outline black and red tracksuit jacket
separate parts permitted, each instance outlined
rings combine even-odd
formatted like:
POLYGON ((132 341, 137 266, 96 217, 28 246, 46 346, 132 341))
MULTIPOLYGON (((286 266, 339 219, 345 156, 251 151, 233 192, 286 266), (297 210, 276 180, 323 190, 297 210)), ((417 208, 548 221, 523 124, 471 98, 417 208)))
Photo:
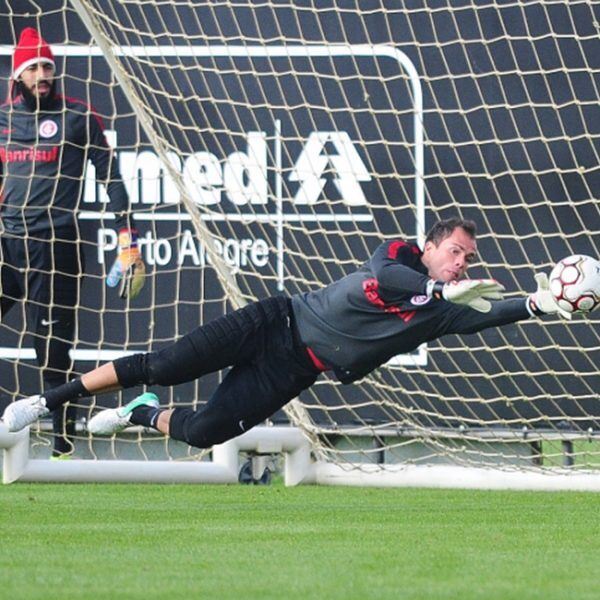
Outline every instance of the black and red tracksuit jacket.
POLYGON ((361 378, 396 355, 411 352, 424 343, 448 334, 474 333, 490 327, 499 326, 530 318, 525 298, 494 301, 490 313, 481 313, 467 306, 459 305, 426 295, 426 286, 430 278, 421 259, 422 253, 416 245, 400 240, 392 240, 381 244, 370 259, 358 270, 321 289, 293 296, 292 303, 295 318, 300 337, 323 365, 332 368, 341 383, 349 383, 361 378))
POLYGON ((103 133, 104 127, 97 113, 82 101, 57 95, 49 108, 42 111, 31 110, 21 95, 0 107, 0 154, 1 200, 0 215, 6 231, 16 235, 23 235, 74 224, 84 187, 84 173, 87 160, 90 159, 96 168, 97 179, 106 185, 111 204, 110 208, 116 215, 116 227, 127 227, 128 197, 120 176, 117 163, 103 133))

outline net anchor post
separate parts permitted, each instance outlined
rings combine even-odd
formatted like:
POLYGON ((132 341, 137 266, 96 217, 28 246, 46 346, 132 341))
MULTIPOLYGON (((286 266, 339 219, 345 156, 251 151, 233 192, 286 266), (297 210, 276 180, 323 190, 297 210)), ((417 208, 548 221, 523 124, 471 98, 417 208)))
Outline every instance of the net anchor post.
POLYGON ((230 440, 212 447, 212 459, 213 463, 219 465, 232 475, 232 481, 236 481, 239 468, 239 451, 235 440, 230 440))
POLYGON ((25 471, 29 458, 29 426, 21 431, 14 433, 9 432, 4 423, 0 422, 0 446, 3 450, 2 480, 4 484, 9 484, 19 479, 25 471))
POLYGON ((571 434, 576 430, 573 424, 569 419, 558 422, 557 428, 566 434, 561 441, 561 446, 563 454, 562 461, 563 467, 568 468, 575 466, 574 444, 573 440, 569 436, 570 432, 571 434))
POLYGON ((231 472, 236 472, 236 477, 240 470, 239 452, 245 452, 256 458, 256 473, 260 473, 259 477, 255 477, 253 467, 248 474, 255 479, 260 479, 264 474, 264 467, 261 471, 261 466, 275 454, 284 454, 284 482, 286 486, 292 486, 316 482, 316 472, 315 465, 312 459, 310 443, 298 428, 282 426, 262 426, 256 427, 240 436, 222 444, 213 447, 213 461, 225 467, 231 472))
POLYGON ((568 439, 565 439, 561 442, 563 454, 563 467, 572 467, 575 465, 574 448, 574 444, 572 440, 568 439))

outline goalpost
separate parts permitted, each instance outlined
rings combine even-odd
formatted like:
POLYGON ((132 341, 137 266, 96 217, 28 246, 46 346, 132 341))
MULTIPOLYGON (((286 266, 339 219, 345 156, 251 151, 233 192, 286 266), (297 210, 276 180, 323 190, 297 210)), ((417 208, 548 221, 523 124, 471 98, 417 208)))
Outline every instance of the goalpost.
MULTIPOLYGON (((358 267, 384 239, 402 237, 422 244, 427 227, 436 219, 457 215, 477 221, 480 262, 470 276, 498 278, 515 297, 534 290, 533 273, 550 270, 555 261, 573 252, 599 256, 600 213, 595 195, 600 171, 598 117, 597 10, 587 2, 473 2, 463 6, 325 2, 223 3, 193 1, 33 0, 1 16, 0 76, 9 77, 11 52, 23 26, 36 26, 53 47, 61 89, 93 105, 105 122, 132 205, 149 274, 139 298, 124 304, 103 282, 116 250, 114 216, 89 164, 78 219, 86 266, 78 310, 78 326, 72 357, 78 373, 125 353, 156 349, 227 310, 276 293, 292 294, 325 285, 358 267)), ((285 482, 600 490, 600 440, 598 312, 566 324, 551 316, 469 336, 446 338, 395 359, 354 386, 341 386, 327 375, 263 427, 205 453, 135 427, 108 440, 90 437, 84 423, 95 410, 127 401, 140 390, 99 398, 82 406, 74 460, 47 462, 52 429, 44 421, 25 436, 0 432, 0 447, 5 448, 4 480, 236 481, 240 452, 286 455, 285 482)), ((40 390, 39 372, 23 315, 15 308, 0 323, 0 390, 5 402, 40 390)), ((208 400, 218 375, 168 390, 157 390, 163 404, 200 405, 208 400)))

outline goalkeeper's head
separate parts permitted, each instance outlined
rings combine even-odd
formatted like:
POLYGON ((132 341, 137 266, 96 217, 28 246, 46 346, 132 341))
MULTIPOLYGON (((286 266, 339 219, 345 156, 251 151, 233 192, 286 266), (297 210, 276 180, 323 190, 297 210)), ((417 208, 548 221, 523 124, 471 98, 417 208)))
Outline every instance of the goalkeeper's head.
POLYGON ((465 274, 468 267, 475 259, 477 249, 476 238, 476 226, 473 221, 456 218, 439 221, 431 228, 427 235, 423 252, 422 261, 427 268, 430 276, 434 280, 446 282, 461 279, 465 274))
POLYGON ((28 105, 33 109, 38 108, 45 109, 55 96, 55 62, 51 48, 35 28, 28 27, 22 31, 18 43, 15 48, 13 55, 12 84, 9 95, 13 96, 15 91, 23 96, 28 105))

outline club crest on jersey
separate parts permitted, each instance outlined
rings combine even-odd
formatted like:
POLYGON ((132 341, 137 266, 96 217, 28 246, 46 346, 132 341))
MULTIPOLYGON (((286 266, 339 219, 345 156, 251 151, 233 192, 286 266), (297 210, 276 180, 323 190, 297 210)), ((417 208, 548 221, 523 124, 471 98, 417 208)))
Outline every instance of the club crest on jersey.
POLYGON ((40 123, 39 129, 39 133, 40 137, 47 139, 53 137, 57 133, 58 129, 58 125, 52 120, 47 119, 40 123))
POLYGON ((410 303, 416 306, 421 306, 427 304, 431 299, 431 297, 424 295, 416 295, 412 297, 411 297, 410 303))

